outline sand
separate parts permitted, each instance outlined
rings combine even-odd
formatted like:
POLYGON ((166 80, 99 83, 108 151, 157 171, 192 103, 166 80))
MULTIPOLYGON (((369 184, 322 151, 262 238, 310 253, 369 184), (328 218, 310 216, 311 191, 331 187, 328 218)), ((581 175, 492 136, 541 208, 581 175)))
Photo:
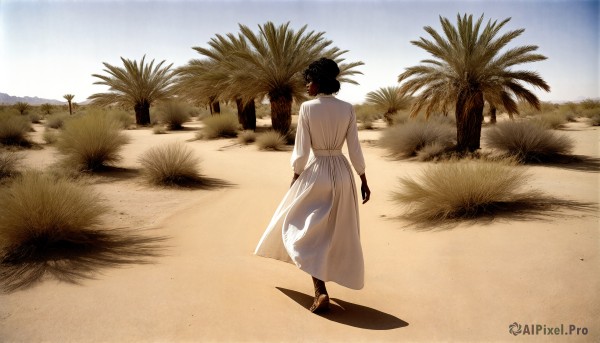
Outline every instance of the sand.
MULTIPOLYGON (((372 195, 372 201, 360 207, 363 249, 365 255, 366 287, 358 292, 327 283, 333 302, 331 313, 320 316, 307 311, 313 297, 310 277, 290 264, 251 255, 291 179, 290 152, 262 152, 254 146, 239 146, 233 139, 189 141, 195 134, 191 130, 155 136, 149 129, 125 131, 133 139, 123 150, 122 168, 139 169, 137 157, 148 148, 169 141, 184 141, 202 160, 202 173, 231 185, 208 190, 181 190, 148 186, 136 171, 93 178, 91 185, 112 208, 105 220, 106 227, 133 229, 146 236, 168 236, 162 256, 151 258, 152 264, 127 264, 99 269, 92 279, 81 279, 77 285, 49 277, 28 288, 0 295, 0 342, 152 342, 255 341, 259 342, 512 341, 523 339, 509 334, 509 324, 558 326, 587 328, 587 335, 530 335, 527 339, 535 341, 573 341, 588 342, 600 340, 600 239, 598 214, 563 209, 539 218, 499 218, 465 223, 441 230, 419 230, 397 216, 405 209, 390 202, 390 192, 396 188, 398 177, 416 175, 427 163, 388 160, 383 150, 371 144, 382 131, 360 131, 372 195)), ((578 170, 567 165, 528 167, 533 177, 527 185, 562 199, 598 203, 598 170, 578 170)), ((599 158, 599 130, 578 122, 561 131, 576 140, 576 154, 599 158)), ((53 147, 24 152, 26 166, 42 168, 54 162, 57 156, 53 147)))

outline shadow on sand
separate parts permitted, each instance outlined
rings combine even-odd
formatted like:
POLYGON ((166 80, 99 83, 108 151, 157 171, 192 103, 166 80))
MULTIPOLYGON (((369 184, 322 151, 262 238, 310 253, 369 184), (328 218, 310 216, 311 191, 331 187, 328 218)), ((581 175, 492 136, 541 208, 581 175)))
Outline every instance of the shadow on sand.
MULTIPOLYGON (((171 180, 163 184, 158 184, 158 186, 174 188, 189 189, 194 190, 198 189, 205 190, 211 190, 235 186, 236 185, 227 181, 216 178, 207 177, 203 175, 199 175, 195 177, 182 177, 171 180)), ((95 177, 95 183, 102 183, 128 180, 145 175, 142 169, 125 168, 112 166, 104 166, 88 175, 95 177)))
MULTIPOLYGON (((410 324, 394 316, 369 307, 348 302, 335 298, 331 298, 330 307, 330 311, 318 315, 324 318, 342 324, 359 328, 373 330, 388 330, 405 327, 410 324)), ((308 310, 312 304, 313 300, 312 296, 292 290, 276 287, 280 291, 300 305, 308 310)))
POLYGON ((0 265, 0 288, 5 292, 11 292, 29 287, 48 277, 69 283, 78 284, 85 279, 94 279, 102 268, 118 267, 130 264, 147 264, 152 263, 152 259, 162 255, 167 247, 164 243, 168 237, 153 236, 143 236, 124 229, 114 229, 110 230, 89 230, 82 234, 74 240, 53 242, 34 242, 3 256, 0 265))
POLYGON ((528 163, 525 165, 531 166, 542 167, 559 168, 568 170, 597 173, 600 172, 600 158, 591 157, 582 155, 560 155, 555 157, 550 161, 537 163, 533 162, 528 163))
POLYGON ((197 178, 185 180, 173 184, 172 186, 177 187, 192 189, 212 190, 222 188, 226 188, 236 186, 236 185, 227 181, 216 178, 212 178, 201 175, 197 178))
POLYGON ((563 218, 587 216, 594 216, 598 217, 598 203, 584 202, 558 198, 544 194, 540 192, 532 192, 530 195, 519 200, 506 202, 499 202, 487 204, 486 210, 471 216, 451 218, 429 219, 422 218, 413 212, 409 212, 399 216, 388 218, 392 220, 403 220, 408 221, 408 227, 420 231, 439 231, 452 229, 459 225, 473 226, 474 225, 488 225, 498 221, 549 221, 559 218, 563 218), (575 213, 568 213, 563 210, 575 211, 575 213))

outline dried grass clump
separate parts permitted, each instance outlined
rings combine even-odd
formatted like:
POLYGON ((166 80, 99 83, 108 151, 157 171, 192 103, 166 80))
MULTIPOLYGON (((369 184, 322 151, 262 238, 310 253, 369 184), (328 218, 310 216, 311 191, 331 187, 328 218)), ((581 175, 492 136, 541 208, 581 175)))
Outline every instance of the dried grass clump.
POLYGON ((204 128, 197 133, 197 139, 204 139, 227 138, 236 137, 238 133, 239 125, 238 119, 236 115, 230 114, 222 114, 218 115, 215 115, 208 117, 203 120, 204 128))
POLYGON ((120 127, 123 129, 127 129, 133 127, 135 124, 135 119, 134 115, 124 110, 120 109, 115 109, 108 111, 106 114, 119 123, 120 123, 120 127))
POLYGON ((256 143, 260 150, 267 150, 278 151, 282 150, 286 143, 286 138, 279 133, 275 131, 267 131, 257 136, 256 143))
POLYGON ((59 178, 35 171, 27 171, 10 183, 8 187, 0 192, 0 252, 0 262, 5 263, 15 263, 46 256, 62 248, 83 245, 89 240, 88 234, 100 223, 100 216, 106 212, 106 207, 100 203, 99 198, 94 192, 71 180, 64 178, 59 178))
POLYGON ((27 133, 31 131, 31 123, 26 116, 15 115, 8 112, 0 113, 0 144, 4 145, 23 146, 30 146, 31 144, 27 138, 27 133))
POLYGON ((33 123, 40 123, 42 117, 39 113, 35 112, 34 113, 30 113, 28 116, 30 122, 33 123))
POLYGON ((238 142, 242 144, 247 145, 252 143, 256 141, 257 136, 255 132, 251 130, 244 130, 238 134, 238 142))
POLYGON ((0 180, 2 180, 14 176, 18 174, 18 170, 19 163, 21 159, 21 156, 12 151, 0 150, 0 180))
POLYGON ((600 126, 600 114, 593 114, 589 119, 589 121, 590 125, 595 126, 600 126))
POLYGON ((530 191, 524 194, 518 190, 525 184, 528 177, 524 169, 516 166, 514 161, 508 160, 489 161, 468 159, 463 159, 438 163, 423 170, 417 178, 405 177, 400 179, 400 190, 393 193, 393 200, 400 204, 410 206, 406 216, 415 221, 439 221, 447 219, 454 219, 471 218, 500 211, 536 198, 540 194, 530 191))
MULTIPOLYGON (((268 104, 264 104, 258 103, 256 106, 255 111, 256 109, 256 118, 258 119, 262 119, 268 117, 270 117, 270 107, 268 104)), ((295 113, 297 112, 292 112, 295 113)))
POLYGON ((155 134, 166 134, 167 132, 165 126, 158 124, 160 125, 154 125, 152 129, 152 132, 155 134))
POLYGON ((425 146, 418 151, 416 156, 418 161, 434 161, 446 156, 449 151, 449 147, 447 144, 443 144, 439 142, 434 142, 425 146))
POLYGON ((53 144, 57 142, 58 140, 59 135, 57 131, 52 129, 46 128, 45 129, 43 135, 43 140, 48 144, 53 144))
POLYGON ((69 117, 69 114, 63 113, 54 113, 56 114, 49 115, 46 117, 46 121, 45 126, 49 128, 58 129, 62 128, 65 122, 69 117))
POLYGON ((198 166, 200 160, 193 155, 193 151, 180 142, 176 142, 161 146, 153 147, 140 156, 139 161, 142 165, 147 178, 152 184, 170 186, 175 185, 184 186, 196 184, 202 181, 198 166))
POLYGON ((568 122, 567 114, 557 111, 552 111, 554 112, 549 112, 541 114, 540 116, 532 120, 538 123, 542 126, 551 129, 558 129, 568 122))
POLYGON ((363 119, 361 123, 360 129, 369 130, 373 130, 374 128, 374 122, 373 120, 363 119))
POLYGON ((374 105, 366 104, 357 104, 359 105, 354 105, 354 109, 357 121, 361 124, 359 128, 370 130, 374 128, 374 122, 382 116, 377 114, 378 112, 374 105))
POLYGON ((158 118, 159 122, 168 126, 172 130, 179 130, 183 129, 182 124, 190 120, 190 111, 186 105, 178 102, 169 101, 164 103, 159 106, 158 111, 158 118))
POLYGON ((120 123, 111 117, 97 114, 90 114, 75 118, 66 122, 62 132, 58 139, 57 146, 58 151, 65 155, 64 163, 68 166, 78 170, 95 171, 120 160, 119 152, 123 145, 129 142, 128 137, 121 132, 121 127, 120 123))
POLYGON ((582 117, 589 118, 600 115, 600 108, 593 108, 591 109, 582 109, 580 113, 582 117))
POLYGON ((392 115, 390 119, 391 119, 392 125, 399 125, 404 124, 410 120, 410 112, 408 111, 400 111, 392 115))
POLYGON ((391 127, 386 129, 383 133, 379 141, 380 145, 388 150, 390 157, 397 159, 407 158, 418 155, 419 151, 427 146, 435 144, 445 147, 448 147, 452 145, 456 136, 455 128, 449 125, 435 121, 424 121, 410 120, 404 124, 391 127))
POLYGON ((573 140, 563 135, 559 135, 537 124, 527 121, 514 122, 512 121, 500 122, 493 128, 488 130, 484 138, 485 143, 490 147, 504 152, 509 155, 513 156, 523 162, 550 162, 562 155, 566 155, 570 154, 574 146, 573 140))
POLYGON ((579 103, 579 105, 583 110, 592 109, 600 109, 600 100, 590 99, 585 99, 579 103))

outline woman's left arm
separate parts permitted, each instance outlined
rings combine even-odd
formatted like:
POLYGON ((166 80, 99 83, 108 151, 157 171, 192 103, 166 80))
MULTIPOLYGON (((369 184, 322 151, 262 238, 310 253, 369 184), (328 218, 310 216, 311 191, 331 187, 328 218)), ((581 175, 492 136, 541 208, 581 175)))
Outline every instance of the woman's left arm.
POLYGON ((346 135, 346 139, 350 160, 354 168, 358 175, 361 175, 365 173, 366 166, 364 158, 360 144, 358 136, 358 131, 356 117, 353 107, 350 107, 351 117, 348 129, 346 135))

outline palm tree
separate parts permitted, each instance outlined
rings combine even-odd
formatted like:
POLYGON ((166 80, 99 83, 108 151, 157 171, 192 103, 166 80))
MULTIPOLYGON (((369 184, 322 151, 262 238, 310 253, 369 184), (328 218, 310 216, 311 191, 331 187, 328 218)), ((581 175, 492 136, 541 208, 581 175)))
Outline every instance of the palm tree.
POLYGON ((523 33, 525 29, 513 30, 497 37, 498 33, 510 18, 500 21, 489 21, 480 33, 483 15, 474 23, 471 15, 458 15, 456 28, 447 18, 439 17, 445 38, 428 25, 424 30, 432 36, 433 40, 421 39, 411 43, 429 52, 434 58, 421 61, 421 65, 409 67, 397 79, 402 83, 401 90, 404 94, 412 95, 420 91, 412 105, 411 116, 424 108, 427 114, 437 110, 445 111, 454 106, 457 126, 457 151, 476 151, 480 146, 481 127, 483 119, 484 98, 494 107, 503 107, 510 114, 519 114, 515 97, 539 108, 539 99, 530 91, 525 88, 522 83, 527 83, 549 92, 550 87, 536 72, 511 70, 512 66, 519 64, 545 60, 545 56, 533 52, 539 47, 532 45, 528 45, 501 51, 509 42, 523 33))
POLYGON ((66 99, 68 103, 69 111, 70 115, 72 115, 72 101, 75 96, 76 95, 70 94, 66 94, 62 96, 66 99))
POLYGON ((22 115, 26 114, 29 109, 30 109, 30 105, 28 103, 24 102, 16 102, 14 105, 15 109, 22 115))
POLYGON ((383 87, 375 91, 367 93, 366 98, 366 103, 373 105, 380 110, 384 111, 384 117, 388 125, 393 125, 393 115, 397 113, 399 110, 407 108, 410 103, 410 98, 403 96, 399 93, 399 86, 391 86, 389 87, 383 87))
POLYGON ((107 76, 95 74, 91 75, 101 80, 94 83, 95 84, 105 85, 110 87, 109 92, 105 93, 98 93, 94 94, 89 97, 93 104, 101 106, 106 106, 115 104, 125 106, 133 106, 136 117, 136 123, 139 125, 145 125, 150 124, 150 107, 153 102, 159 100, 165 100, 171 97, 174 78, 174 73, 171 69, 172 64, 163 67, 164 60, 154 66, 154 59, 147 65, 143 56, 139 64, 136 60, 132 60, 121 58, 124 68, 111 65, 104 62, 103 65, 107 68, 103 70, 110 75, 107 76))
POLYGON ((198 47, 192 48, 207 58, 190 60, 187 65, 176 69, 179 76, 176 86, 177 93, 190 100, 195 101, 199 98, 204 102, 211 104, 211 113, 214 108, 213 104, 219 104, 219 101, 235 101, 238 107, 238 119, 245 129, 255 130, 256 126, 254 99, 243 103, 237 94, 232 94, 228 91, 234 69, 241 69, 240 61, 234 61, 237 51, 248 48, 241 37, 236 37, 231 34, 224 36, 218 34, 208 42, 210 49, 198 47), (235 68, 230 65, 236 62, 235 68))
POLYGON ((53 110, 53 106, 49 103, 45 103, 40 106, 40 111, 41 109, 42 113, 47 115, 51 114, 52 110, 53 110))
POLYGON ((208 59, 204 60, 193 60, 187 65, 192 69, 194 63, 201 64, 210 65, 210 68, 196 68, 193 72, 191 89, 198 90, 198 88, 194 88, 194 84, 199 86, 199 93, 208 95, 215 99, 220 99, 226 101, 235 101, 238 113, 238 119, 244 130, 256 130, 256 122, 255 99, 251 98, 243 100, 240 95, 232 92, 235 91, 235 75, 249 67, 244 62, 238 55, 242 52, 248 52, 249 48, 244 38, 240 35, 236 36, 230 33, 225 36, 218 34, 207 43, 211 48, 194 47, 193 49, 208 59))
POLYGON ((235 56, 240 67, 235 68, 235 64, 227 64, 235 70, 231 75, 228 91, 232 94, 237 94, 245 102, 254 99, 268 98, 270 103, 273 129, 283 134, 287 134, 291 124, 291 110, 293 100, 302 101, 306 99, 305 85, 302 75, 303 70, 312 62, 322 57, 327 57, 337 61, 340 68, 339 82, 357 83, 348 77, 361 72, 352 69, 365 63, 357 62, 343 64, 340 56, 348 51, 328 47, 333 43, 324 39, 324 32, 307 32, 306 25, 296 31, 290 28, 288 23, 276 26, 271 21, 259 26, 259 32, 255 33, 245 25, 239 25, 242 37, 247 43, 249 48, 238 51, 235 56))

